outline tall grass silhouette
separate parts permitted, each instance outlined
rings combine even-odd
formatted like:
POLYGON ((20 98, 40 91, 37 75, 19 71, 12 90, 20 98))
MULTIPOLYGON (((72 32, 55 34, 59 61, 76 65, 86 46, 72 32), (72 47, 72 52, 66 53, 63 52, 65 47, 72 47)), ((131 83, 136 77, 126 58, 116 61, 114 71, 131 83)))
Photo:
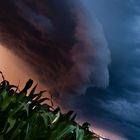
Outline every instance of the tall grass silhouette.
POLYGON ((99 136, 89 130, 89 125, 87 122, 82 125, 79 125, 75 120, 76 115, 71 111, 70 111, 66 113, 62 113, 60 108, 59 107, 55 107, 55 108, 51 105, 47 104, 46 102, 48 102, 52 100, 49 98, 43 98, 42 95, 45 91, 40 91, 38 94, 36 91, 37 85, 32 88, 33 82, 33 80, 29 79, 26 84, 24 88, 21 90, 19 90, 18 86, 12 85, 8 82, 10 81, 5 80, 4 76, 1 71, 0 73, 1 75, 3 80, 0 84, 0 140, 99 140, 99 136))

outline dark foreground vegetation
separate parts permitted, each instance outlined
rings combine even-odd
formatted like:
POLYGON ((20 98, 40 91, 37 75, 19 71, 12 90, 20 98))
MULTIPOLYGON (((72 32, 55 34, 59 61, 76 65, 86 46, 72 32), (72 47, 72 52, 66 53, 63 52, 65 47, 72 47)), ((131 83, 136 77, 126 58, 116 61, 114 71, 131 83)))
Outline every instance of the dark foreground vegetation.
POLYGON ((62 113, 60 109, 61 108, 53 108, 53 105, 50 105, 45 102, 47 101, 51 101, 51 99, 49 98, 43 98, 42 95, 45 91, 42 91, 38 93, 36 93, 36 87, 38 86, 33 87, 30 91, 28 91, 31 87, 33 83, 32 79, 28 81, 23 89, 20 92, 18 87, 14 85, 12 85, 7 81, 6 81, 3 76, 3 80, 0 84, 0 140, 99 140, 99 137, 94 133, 89 130, 89 124, 85 122, 82 126, 75 122, 75 119, 76 115, 74 115, 72 111, 70 111, 66 113, 62 113))

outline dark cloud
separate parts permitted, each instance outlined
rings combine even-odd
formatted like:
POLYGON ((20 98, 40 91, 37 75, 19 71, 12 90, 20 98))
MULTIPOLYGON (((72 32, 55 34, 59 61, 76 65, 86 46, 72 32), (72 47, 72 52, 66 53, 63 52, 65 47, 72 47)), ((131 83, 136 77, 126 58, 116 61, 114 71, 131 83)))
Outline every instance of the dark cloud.
POLYGON ((81 115, 79 116, 87 118, 96 126, 108 130, 111 132, 116 133, 129 140, 139 140, 140 134, 140 123, 139 119, 140 113, 140 65, 139 61, 140 51, 139 47, 140 43, 140 5, 139 0, 130 0, 126 1, 118 0, 96 0, 92 1, 88 0, 83 2, 86 7, 82 7, 80 3, 73 0, 66 1, 64 0, 42 0, 38 2, 37 0, 9 0, 8 2, 3 0, 0 5, 0 41, 30 64, 38 75, 40 75, 40 80, 52 89, 52 88, 61 93, 61 103, 64 106, 68 106, 76 111, 81 115), (109 68, 110 78, 110 83, 109 87, 105 89, 101 88, 107 86, 109 79, 108 71, 107 67, 109 62, 109 53, 103 31, 101 26, 95 17, 91 17, 88 15, 96 15, 101 23, 102 23, 111 54, 111 64, 109 68), (75 95, 75 93, 83 93, 87 86, 94 86, 87 89, 86 93, 81 95, 75 95), (71 93, 75 96, 68 100, 66 100, 68 95, 67 93, 71 93))
POLYGON ((92 21, 84 10, 80 2, 60 0, 59 1, 55 0, 42 0, 38 2, 37 0, 31 1, 33 0, 12 0, 6 1, 2 0, 0 6, 0 42, 13 51, 31 65, 34 69, 37 74, 40 75, 40 80, 47 85, 50 89, 54 89, 60 93, 84 93, 84 91, 88 85, 91 85, 104 87, 108 85, 108 71, 107 67, 109 63, 109 52, 107 48, 106 40, 105 40, 101 26, 96 19, 92 21))
POLYGON ((118 0, 105 0, 84 1, 84 3, 89 9, 85 10, 79 2, 60 0, 59 1, 55 0, 41 0, 41 2, 29 0, 9 0, 8 2, 3 0, 0 6, 0 41, 30 64, 35 72, 40 75, 40 80, 52 89, 52 88, 63 94, 61 94, 61 104, 72 108, 78 112, 79 116, 89 119, 93 125, 117 134, 129 140, 139 140, 140 134, 140 123, 139 119, 140 113, 140 66, 139 61, 140 51, 139 47, 140 43, 140 10, 139 12, 140 5, 138 0, 130 0, 126 1, 118 0), (109 62, 109 54, 101 26, 95 17, 90 17, 89 13, 96 15, 102 24, 104 29, 111 53, 111 64, 109 68, 110 78, 110 84, 108 88, 104 89, 99 87, 106 87, 109 79, 108 71, 107 67, 109 62), (89 86, 94 86, 87 89, 86 93, 82 95, 75 95, 75 93, 84 93, 84 90, 89 86), (65 93, 71 93, 75 96, 66 101, 69 95, 65 93))
POLYGON ((140 59, 140 48, 139 50, 140 42, 140 10, 139 12, 140 4, 138 0, 123 1, 121 0, 106 0, 108 1, 100 0, 94 0, 89 4, 86 0, 86 4, 89 9, 95 9, 90 13, 96 15, 103 25, 107 41, 108 41, 109 47, 111 51, 111 64, 109 68, 110 78, 110 83, 109 87, 105 89, 97 88, 89 88, 85 95, 80 96, 75 99, 71 103, 67 104, 72 107, 76 110, 83 116, 87 118, 93 122, 93 125, 103 128, 119 135, 129 140, 139 140, 140 136, 140 119, 139 121, 140 113, 140 67, 139 63, 140 59))

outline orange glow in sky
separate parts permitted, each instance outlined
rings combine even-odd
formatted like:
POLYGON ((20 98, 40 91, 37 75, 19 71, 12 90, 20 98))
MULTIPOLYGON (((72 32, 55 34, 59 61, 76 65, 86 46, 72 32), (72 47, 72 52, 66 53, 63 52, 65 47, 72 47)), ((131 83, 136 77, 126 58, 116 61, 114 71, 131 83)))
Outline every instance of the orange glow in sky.
MULTIPOLYGON (((0 46, 0 71, 2 71, 5 77, 5 79, 9 81, 13 84, 18 85, 18 84, 20 80, 20 87, 23 87, 26 81, 30 78, 34 80, 35 82, 39 83, 39 79, 37 75, 33 73, 26 63, 24 62, 17 56, 5 47, 4 48, 1 44, 0 46)), ((43 85, 39 84, 40 85, 39 88, 44 89, 46 88, 43 85)))

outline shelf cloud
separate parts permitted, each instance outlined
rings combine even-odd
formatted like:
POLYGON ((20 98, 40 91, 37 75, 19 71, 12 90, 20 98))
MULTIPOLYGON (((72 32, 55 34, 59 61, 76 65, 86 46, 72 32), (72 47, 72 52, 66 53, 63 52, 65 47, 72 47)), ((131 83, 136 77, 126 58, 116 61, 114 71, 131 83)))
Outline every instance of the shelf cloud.
POLYGON ((11 0, 7 1, 2 1, 0 5, 0 42, 6 46, 7 48, 11 50, 31 66, 32 70, 38 75, 40 76, 40 81, 49 87, 51 91, 55 91, 60 98, 64 96, 79 94, 83 94, 88 86, 101 87, 106 87, 109 82, 108 65, 110 62, 110 55, 104 35, 102 27, 96 18, 90 17, 84 7, 80 2, 76 2, 73 0, 64 1, 66 0, 50 0, 43 0, 39 1, 35 0, 34 1, 30 0, 11 0))

